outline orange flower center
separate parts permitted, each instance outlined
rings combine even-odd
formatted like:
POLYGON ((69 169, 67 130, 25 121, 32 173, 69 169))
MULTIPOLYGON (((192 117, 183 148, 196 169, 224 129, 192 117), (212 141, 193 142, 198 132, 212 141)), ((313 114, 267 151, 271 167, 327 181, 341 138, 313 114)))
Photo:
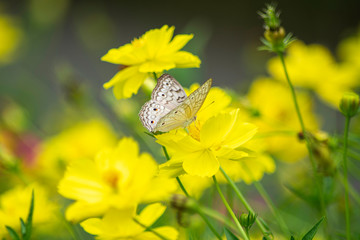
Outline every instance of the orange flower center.
POLYGON ((104 181, 110 186, 115 189, 117 188, 118 182, 121 176, 121 173, 119 171, 112 169, 110 169, 105 172, 104 171, 103 177, 104 181))

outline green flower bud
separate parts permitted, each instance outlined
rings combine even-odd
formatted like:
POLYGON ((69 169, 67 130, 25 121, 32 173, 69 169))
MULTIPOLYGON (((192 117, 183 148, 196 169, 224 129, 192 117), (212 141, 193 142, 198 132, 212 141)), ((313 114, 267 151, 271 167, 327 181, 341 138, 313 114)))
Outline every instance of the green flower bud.
POLYGON ((264 32, 264 36, 266 40, 273 44, 277 44, 282 43, 286 35, 285 31, 283 27, 280 27, 275 30, 268 29, 264 32))
POLYGON ((250 212, 249 214, 243 213, 240 217, 240 224, 246 229, 250 229, 251 227, 254 223, 257 217, 257 214, 254 214, 250 212))
POLYGON ((352 117, 356 115, 358 111, 360 102, 359 97, 357 94, 350 92, 346 93, 344 93, 344 94, 340 101, 339 107, 342 114, 346 117, 352 117))

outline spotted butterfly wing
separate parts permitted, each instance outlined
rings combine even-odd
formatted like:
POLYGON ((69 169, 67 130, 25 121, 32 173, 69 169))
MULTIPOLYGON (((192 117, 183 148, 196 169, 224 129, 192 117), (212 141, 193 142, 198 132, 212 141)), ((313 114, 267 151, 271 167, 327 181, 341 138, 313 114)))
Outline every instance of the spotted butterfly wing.
POLYGON ((173 109, 168 113, 164 116, 160 118, 155 127, 154 132, 160 131, 161 132, 166 132, 175 129, 179 127, 185 127, 195 120, 195 116, 200 109, 204 102, 211 87, 212 83, 212 79, 209 79, 201 86, 192 93, 179 105, 173 109))
POLYGON ((151 96, 151 100, 145 103, 142 107, 139 113, 139 116, 142 123, 149 131, 153 132, 159 120, 172 110, 181 104, 185 100, 187 96, 184 90, 180 84, 173 77, 168 74, 163 74, 158 80, 157 84, 154 89, 151 96))

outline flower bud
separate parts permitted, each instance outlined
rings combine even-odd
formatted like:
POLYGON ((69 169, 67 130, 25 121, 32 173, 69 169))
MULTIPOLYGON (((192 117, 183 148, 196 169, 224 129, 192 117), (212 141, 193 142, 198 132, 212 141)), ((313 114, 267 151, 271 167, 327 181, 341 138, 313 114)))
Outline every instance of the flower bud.
POLYGON ((283 27, 280 27, 274 30, 270 29, 266 29, 264 33, 264 35, 265 39, 269 41, 270 43, 275 44, 281 43, 284 39, 286 35, 285 31, 283 27))
POLYGON ((180 194, 175 194, 171 196, 170 202, 171 206, 176 209, 182 211, 189 211, 193 210, 197 207, 196 205, 196 201, 195 201, 192 199, 180 194))
POLYGON ((358 111, 360 102, 359 97, 357 94, 350 92, 346 93, 345 92, 340 101, 340 103, 339 107, 342 114, 347 117, 352 117, 356 115, 358 111))
POLYGON ((257 214, 254 214, 250 212, 249 214, 243 213, 240 217, 240 224, 246 229, 250 229, 251 227, 254 223, 257 217, 257 214))

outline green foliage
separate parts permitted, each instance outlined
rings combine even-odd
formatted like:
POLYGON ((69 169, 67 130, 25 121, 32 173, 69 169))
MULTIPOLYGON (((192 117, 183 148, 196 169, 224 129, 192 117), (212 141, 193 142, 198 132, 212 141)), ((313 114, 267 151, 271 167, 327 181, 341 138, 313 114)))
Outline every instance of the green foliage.
POLYGON ((21 240, 19 239, 26 240, 30 240, 31 235, 32 231, 32 225, 34 206, 34 191, 32 191, 31 201, 28 215, 26 223, 24 221, 21 217, 20 220, 20 224, 21 230, 20 228, 21 234, 21 239, 14 229, 8 226, 6 226, 6 228, 10 236, 13 240, 21 240))
POLYGON ((316 234, 319 227, 321 223, 324 219, 324 217, 322 217, 310 230, 306 233, 302 239, 303 240, 312 240, 315 235, 316 234))
POLYGON ((238 240, 238 239, 231 231, 226 228, 224 228, 224 232, 227 240, 238 240))

